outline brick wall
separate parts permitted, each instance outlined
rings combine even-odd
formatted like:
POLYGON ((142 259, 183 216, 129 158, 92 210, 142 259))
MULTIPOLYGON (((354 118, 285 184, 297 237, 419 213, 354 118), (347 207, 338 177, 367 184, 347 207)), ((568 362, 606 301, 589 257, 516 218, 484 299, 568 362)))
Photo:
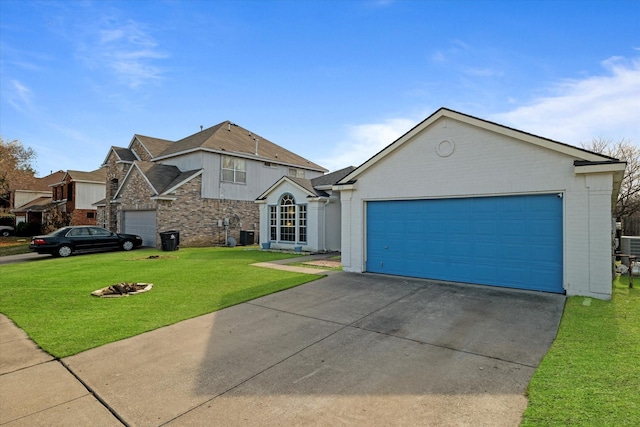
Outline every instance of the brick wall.
POLYGON ((158 200, 157 216, 158 231, 176 230, 180 231, 180 246, 199 246, 222 245, 226 244, 225 235, 235 238, 239 243, 241 230, 255 230, 255 244, 259 235, 259 207, 252 201, 205 199, 201 198, 201 176, 198 176, 178 189, 175 193, 176 200, 158 200), (218 227, 219 221, 224 222, 225 217, 230 219, 228 227, 218 227))
POLYGON ((75 209, 71 214, 71 218, 70 225, 97 225, 96 217, 97 217, 97 210, 75 209), (92 214, 92 218, 88 218, 89 214, 92 214))
MULTIPOLYGON (((121 203, 117 207, 119 219, 123 210, 156 210, 157 233, 170 230, 178 230, 180 234, 180 245, 184 247, 220 245, 225 245, 225 230, 227 237, 232 236, 239 242, 241 230, 256 230, 256 244, 259 233, 259 210, 257 205, 252 201, 205 199, 201 198, 201 175, 195 178, 178 189, 170 197, 176 200, 152 200, 152 191, 147 182, 138 170, 134 170, 129 177, 126 185, 120 194, 121 203), (230 218, 230 224, 228 228, 218 226, 219 220, 224 222, 224 218, 230 218)), ((155 246, 160 247, 159 235, 155 246)))

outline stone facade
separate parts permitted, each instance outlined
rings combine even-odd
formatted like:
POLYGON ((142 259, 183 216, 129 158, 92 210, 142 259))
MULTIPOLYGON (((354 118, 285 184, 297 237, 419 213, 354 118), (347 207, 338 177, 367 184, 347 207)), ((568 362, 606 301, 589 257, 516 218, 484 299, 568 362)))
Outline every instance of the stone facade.
POLYGON ((118 163, 116 154, 112 151, 108 157, 106 164, 107 165, 106 182, 106 205, 103 212, 101 212, 101 217, 103 220, 106 227, 112 231, 119 231, 120 224, 119 220, 118 203, 111 202, 118 189, 124 177, 132 165, 128 163, 118 163))
MULTIPOLYGON (((117 212, 118 224, 122 224, 122 211, 141 210, 156 210, 157 232, 176 230, 180 232, 180 246, 199 246, 226 245, 226 237, 233 237, 239 243, 241 230, 255 230, 255 238, 259 237, 259 207, 252 201, 205 199, 201 197, 201 175, 178 188, 171 196, 172 200, 152 200, 152 191, 147 182, 138 170, 134 170, 128 178, 127 184, 120 193, 120 202, 117 206, 117 212), (229 225, 225 226, 225 218, 229 218, 229 225)), ((157 234, 156 248, 161 246, 159 234, 157 234)), ((119 225, 118 232, 123 231, 119 225)))
POLYGON ((157 223, 160 231, 175 230, 180 231, 180 246, 199 246, 226 245, 226 237, 233 237, 239 243, 241 230, 255 230, 256 244, 259 233, 259 207, 252 201, 205 199, 201 197, 201 175, 180 187, 175 193, 176 200, 159 200, 157 208, 157 223), (225 221, 228 217, 229 225, 225 227, 225 221))

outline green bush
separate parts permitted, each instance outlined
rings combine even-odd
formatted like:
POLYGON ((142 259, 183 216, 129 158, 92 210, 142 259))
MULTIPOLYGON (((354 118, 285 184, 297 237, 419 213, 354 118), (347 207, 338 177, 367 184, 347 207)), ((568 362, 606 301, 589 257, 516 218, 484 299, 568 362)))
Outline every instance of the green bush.
POLYGON ((42 230, 41 224, 32 222, 27 223, 22 223, 18 224, 16 231, 16 235, 24 237, 25 236, 32 236, 36 235, 41 234, 42 230))
POLYGON ((4 213, 0 214, 0 225, 9 226, 14 226, 15 222, 15 215, 11 214, 4 213))

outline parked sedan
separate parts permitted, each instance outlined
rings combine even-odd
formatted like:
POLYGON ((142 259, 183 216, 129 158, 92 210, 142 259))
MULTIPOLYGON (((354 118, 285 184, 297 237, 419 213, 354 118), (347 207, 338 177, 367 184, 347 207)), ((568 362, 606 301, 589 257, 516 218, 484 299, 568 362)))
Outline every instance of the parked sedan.
POLYGON ((127 251, 142 246, 142 238, 136 235, 115 233, 103 228, 94 226, 67 226, 59 229, 49 234, 40 236, 36 236, 31 239, 30 250, 41 254, 50 254, 54 256, 66 257, 78 252, 101 251, 121 249, 127 251))
POLYGON ((0 236, 5 237, 6 237, 14 233, 14 227, 10 226, 8 226, 0 225, 0 236))

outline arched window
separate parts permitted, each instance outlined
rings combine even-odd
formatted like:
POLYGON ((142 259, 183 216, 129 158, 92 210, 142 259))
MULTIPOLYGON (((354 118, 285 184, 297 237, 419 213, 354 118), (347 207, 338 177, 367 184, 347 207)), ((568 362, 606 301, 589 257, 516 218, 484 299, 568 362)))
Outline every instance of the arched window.
POLYGON ((291 194, 287 193, 280 198, 280 241, 288 241, 295 242, 296 220, 296 209, 294 197, 291 194))
POLYGON ((269 236, 271 241, 296 242, 306 242, 307 238, 307 209, 306 205, 297 205, 294 196, 289 193, 285 193, 280 197, 278 205, 273 205, 269 206, 269 236))

